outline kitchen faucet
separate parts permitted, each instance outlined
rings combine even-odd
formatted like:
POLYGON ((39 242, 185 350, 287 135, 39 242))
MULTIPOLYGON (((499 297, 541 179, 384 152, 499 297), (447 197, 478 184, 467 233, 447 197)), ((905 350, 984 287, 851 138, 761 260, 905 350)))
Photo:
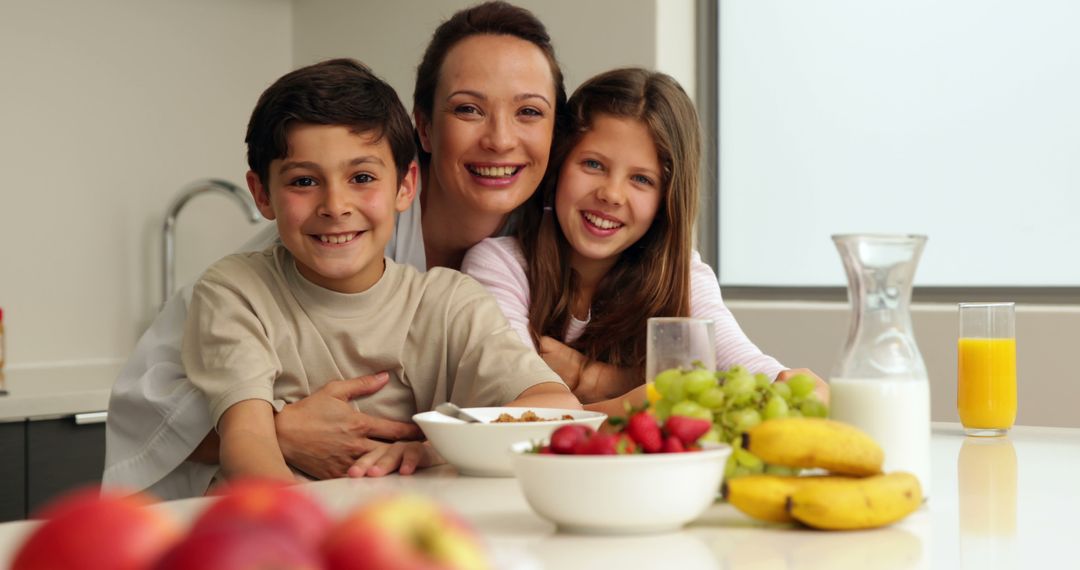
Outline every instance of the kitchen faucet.
POLYGON ((255 223, 262 219, 260 213, 246 191, 229 182, 218 179, 202 179, 189 184, 174 198, 167 211, 163 227, 162 289, 162 307, 167 302, 174 289, 175 250, 174 237, 176 220, 180 211, 194 196, 209 192, 220 192, 234 199, 244 210, 251 222, 255 223))

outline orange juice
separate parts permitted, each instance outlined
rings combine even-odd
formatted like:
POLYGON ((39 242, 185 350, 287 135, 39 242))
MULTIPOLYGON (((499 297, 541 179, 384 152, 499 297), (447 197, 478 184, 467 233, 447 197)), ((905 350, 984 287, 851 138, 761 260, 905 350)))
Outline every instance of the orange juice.
POLYGON ((1017 408, 1017 387, 1016 383, 1015 338, 960 338, 958 346, 958 394, 957 399, 959 416, 964 427, 980 429, 1008 429, 1014 424, 1017 408))

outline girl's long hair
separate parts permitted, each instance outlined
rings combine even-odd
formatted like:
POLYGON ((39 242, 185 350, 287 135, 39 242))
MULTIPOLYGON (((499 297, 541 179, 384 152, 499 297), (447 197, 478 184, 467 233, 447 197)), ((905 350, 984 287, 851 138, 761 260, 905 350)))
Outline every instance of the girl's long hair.
POLYGON ((554 200, 561 165, 599 115, 636 120, 647 126, 656 147, 661 168, 661 203, 651 226, 642 238, 622 253, 616 263, 598 285, 592 299, 590 322, 581 336, 570 345, 590 359, 643 371, 646 353, 646 324, 649 317, 690 315, 690 264, 699 196, 700 129, 694 106, 681 86, 669 75, 638 68, 625 68, 599 74, 578 88, 568 102, 569 123, 553 154, 541 188, 528 203, 517 235, 526 259, 530 291, 529 330, 537 346, 541 335, 563 339, 570 321, 572 301, 578 293, 578 278, 570 266, 570 246, 554 213, 554 200))

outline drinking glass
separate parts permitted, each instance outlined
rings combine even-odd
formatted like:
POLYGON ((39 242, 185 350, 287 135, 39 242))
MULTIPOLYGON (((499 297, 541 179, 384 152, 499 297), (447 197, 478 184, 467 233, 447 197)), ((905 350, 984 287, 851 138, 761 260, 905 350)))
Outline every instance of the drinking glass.
POLYGON ((1017 408, 1016 345, 1015 336, 1015 304, 1011 303, 960 303, 959 311, 957 403, 959 416, 966 433, 973 436, 1001 436, 1014 424, 1017 408))
POLYGON ((646 381, 651 385, 656 375, 668 369, 679 368, 687 371, 699 366, 711 371, 716 369, 714 333, 714 326, 711 320, 695 318, 649 318, 647 325, 646 381))

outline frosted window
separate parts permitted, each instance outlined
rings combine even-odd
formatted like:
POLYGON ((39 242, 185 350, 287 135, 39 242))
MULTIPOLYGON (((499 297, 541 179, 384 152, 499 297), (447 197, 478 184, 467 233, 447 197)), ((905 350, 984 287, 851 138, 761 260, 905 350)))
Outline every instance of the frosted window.
POLYGON ((814 286, 844 284, 843 270, 829 234, 858 232, 923 233, 930 236, 916 276, 916 285, 1051 286, 1080 285, 1080 2, 1066 0, 992 1, 724 0, 719 3, 719 266, 721 282, 730 285, 814 286))

